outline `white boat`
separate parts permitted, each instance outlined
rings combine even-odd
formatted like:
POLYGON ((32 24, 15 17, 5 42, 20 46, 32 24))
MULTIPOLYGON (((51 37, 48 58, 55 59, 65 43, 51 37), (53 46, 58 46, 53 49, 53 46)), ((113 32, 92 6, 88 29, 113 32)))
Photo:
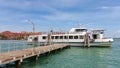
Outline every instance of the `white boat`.
POLYGON ((86 47, 95 46, 106 46, 108 47, 112 45, 113 39, 114 38, 105 38, 104 35, 104 30, 91 30, 89 33, 88 30, 85 28, 73 28, 68 32, 56 32, 44 33, 41 35, 31 35, 29 36, 27 41, 30 43, 31 43, 35 42, 41 44, 39 45, 54 44, 69 44, 71 46, 85 46, 83 47, 88 46, 86 47))

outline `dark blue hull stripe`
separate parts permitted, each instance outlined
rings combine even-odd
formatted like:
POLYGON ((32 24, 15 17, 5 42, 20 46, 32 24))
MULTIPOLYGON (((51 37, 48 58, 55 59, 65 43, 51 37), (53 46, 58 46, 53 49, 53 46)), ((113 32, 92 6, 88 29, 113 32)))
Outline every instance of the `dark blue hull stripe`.
MULTIPOLYGON (((50 44, 68 44, 72 46, 83 46, 84 44, 84 42, 68 42, 70 43, 66 42, 53 42, 50 44)), ((90 43, 90 46, 111 46, 112 44, 112 42, 93 42, 95 43, 90 43)), ((34 42, 37 44, 41 45, 45 45, 47 43, 45 42, 34 42)), ((33 43, 31 42, 30 42, 31 44, 33 43)))

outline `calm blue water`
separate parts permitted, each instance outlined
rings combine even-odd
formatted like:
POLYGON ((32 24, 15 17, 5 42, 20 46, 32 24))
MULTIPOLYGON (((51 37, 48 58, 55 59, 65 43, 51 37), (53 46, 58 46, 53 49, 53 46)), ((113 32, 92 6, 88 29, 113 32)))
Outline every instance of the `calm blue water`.
MULTIPOLYGON (((27 59, 26 58, 22 64, 22 68, 120 68, 120 39, 115 39, 114 43, 113 43, 112 47, 106 48, 99 48, 95 47, 87 48, 76 47, 72 47, 69 49, 65 49, 65 50, 53 53, 52 53, 49 55, 42 55, 40 56, 38 61, 36 63, 34 59, 34 58, 27 59)), ((2 67, 7 68, 14 68, 15 66, 15 64, 13 63, 5 65, 2 67)), ((26 45, 26 42, 22 41, 16 41, 22 43, 24 42, 26 45)), ((5 41, 3 42, 2 40, 2 43, 6 43, 5 41)), ((8 46, 12 46, 14 45, 10 45, 8 46)), ((30 46, 26 46, 24 47, 28 47, 30 46)), ((19 46, 21 46, 20 43, 19 46)))

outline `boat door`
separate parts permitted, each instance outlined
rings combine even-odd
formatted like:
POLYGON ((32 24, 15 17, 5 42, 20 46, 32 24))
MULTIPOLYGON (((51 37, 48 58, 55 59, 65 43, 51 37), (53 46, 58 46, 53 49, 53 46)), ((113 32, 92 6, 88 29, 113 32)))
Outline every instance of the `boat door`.
POLYGON ((93 34, 95 35, 92 35, 93 39, 97 39, 97 34, 93 34))
POLYGON ((38 42, 38 36, 36 37, 34 37, 33 41, 38 42))

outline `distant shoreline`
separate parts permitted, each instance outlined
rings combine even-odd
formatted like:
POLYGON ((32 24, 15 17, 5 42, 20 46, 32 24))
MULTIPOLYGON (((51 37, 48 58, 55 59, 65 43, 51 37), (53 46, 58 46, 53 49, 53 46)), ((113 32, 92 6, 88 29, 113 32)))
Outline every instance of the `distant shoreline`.
POLYGON ((120 38, 112 38, 115 39, 120 39, 120 38))

